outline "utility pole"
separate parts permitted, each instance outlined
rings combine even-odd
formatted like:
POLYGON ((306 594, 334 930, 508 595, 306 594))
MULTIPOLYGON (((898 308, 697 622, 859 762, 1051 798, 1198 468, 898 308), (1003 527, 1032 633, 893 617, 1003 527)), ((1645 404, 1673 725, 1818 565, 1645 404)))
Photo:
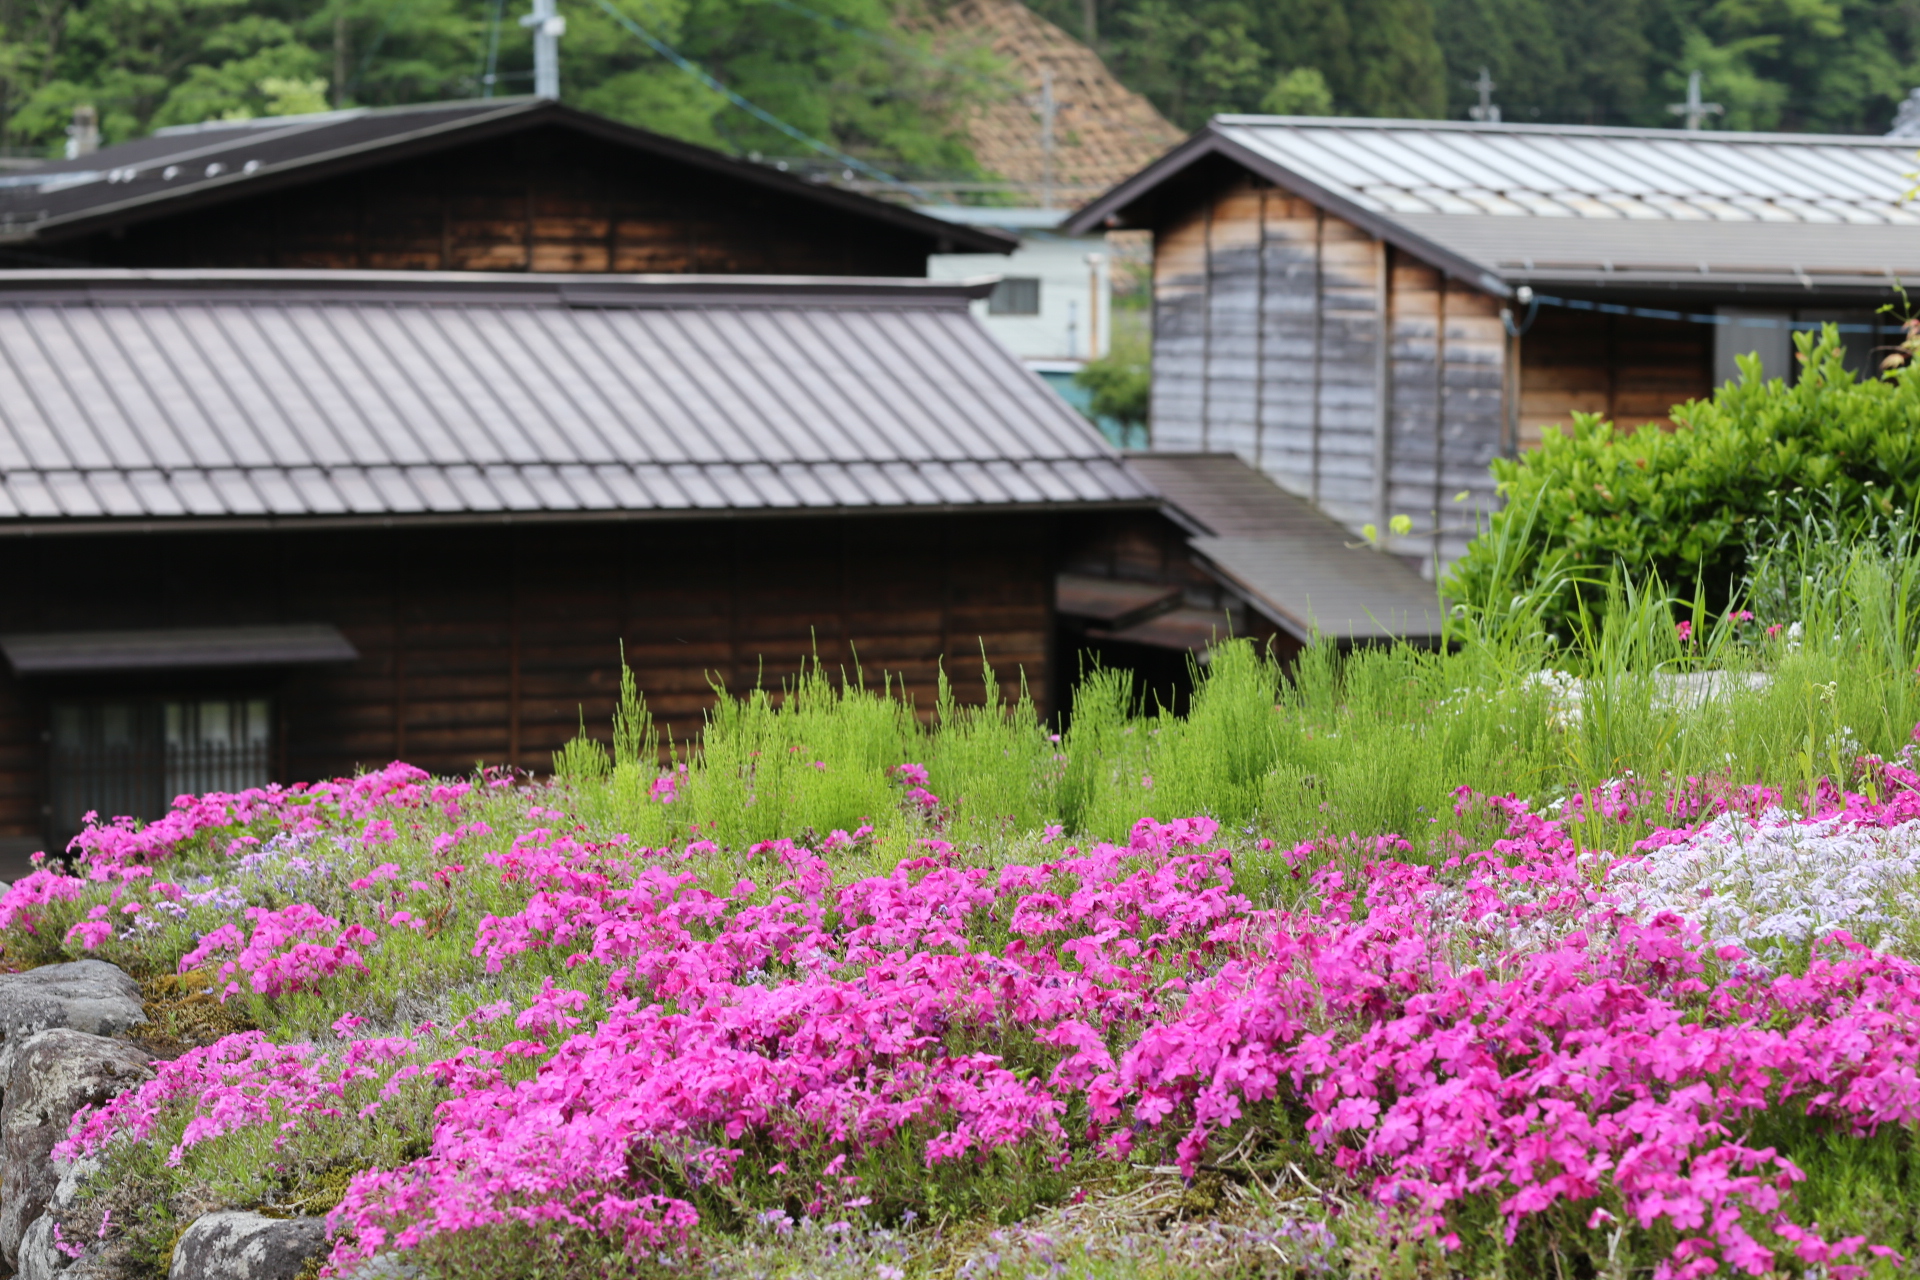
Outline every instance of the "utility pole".
POLYGON ((1040 98, 1041 132, 1041 143, 1043 158, 1042 207, 1049 210, 1053 206, 1056 103, 1053 86, 1053 74, 1050 66, 1042 65, 1042 88, 1040 98))
POLYGON ((346 88, 349 71, 348 20, 345 0, 335 0, 333 30, 333 102, 336 109, 344 108, 346 104, 346 88))
POLYGON ((490 99, 494 94, 497 78, 498 53, 505 0, 493 0, 486 58, 481 81, 483 88, 482 97, 490 99))
POLYGON ((1085 43, 1091 48, 1095 46, 1098 38, 1097 19, 1097 0, 1082 0, 1083 34, 1085 43))
POLYGON ((1684 128, 1693 132, 1701 129, 1704 119, 1710 115, 1723 115, 1725 110, 1722 104, 1701 101, 1702 73, 1696 69, 1689 74, 1686 102, 1678 104, 1668 104, 1668 112, 1685 117, 1684 128))
POLYGON ((554 100, 559 98, 558 40, 566 30, 566 19, 556 13, 555 0, 533 0, 533 12, 520 18, 520 24, 533 32, 534 56, 534 92, 537 97, 554 100))
POLYGON ((1470 119, 1484 123, 1501 123, 1501 109, 1492 102, 1492 93, 1496 86, 1490 77, 1489 69, 1483 64, 1475 81, 1468 82, 1470 86, 1477 90, 1479 99, 1478 105, 1470 106, 1468 110, 1470 119))

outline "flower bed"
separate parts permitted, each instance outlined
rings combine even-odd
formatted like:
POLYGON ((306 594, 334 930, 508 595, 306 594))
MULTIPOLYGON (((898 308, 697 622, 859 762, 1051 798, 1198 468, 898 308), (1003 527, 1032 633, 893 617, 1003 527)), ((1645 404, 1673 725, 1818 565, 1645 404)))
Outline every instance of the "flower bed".
POLYGON ((178 1053, 147 1084, 77 1119, 59 1154, 102 1158, 120 1176, 68 1214, 64 1238, 105 1240, 130 1266, 153 1265, 194 1205, 330 1210, 333 1275, 393 1250, 468 1275, 501 1239, 539 1242, 596 1269, 698 1269, 767 1229, 959 1238, 978 1215, 1061 1202, 1168 1165, 1190 1184, 1230 1178, 1293 1226, 1261 1237, 1288 1268, 1351 1266, 1371 1248, 1410 1252, 1447 1271, 1569 1255, 1673 1278, 1819 1267, 1838 1277, 1895 1265, 1905 1234, 1875 1238, 1822 1223, 1799 1151, 1900 1141, 1920 1117, 1920 966, 1830 928, 1870 912, 1783 924, 1767 905, 1777 851, 1819 849, 1850 868, 1907 867, 1920 778, 1882 767, 1883 799, 1840 793, 1804 822, 1759 788, 1701 789, 1684 805, 1618 786, 1538 814, 1512 798, 1460 796, 1508 824, 1504 839, 1425 862, 1397 836, 1275 847, 1202 818, 1139 821, 1124 844, 1024 836, 996 855, 948 844, 924 769, 892 769, 900 811, 873 829, 723 848, 697 837, 646 849, 573 820, 567 791, 494 777, 447 784, 400 764, 346 783, 197 799, 148 828, 96 827, 78 841, 78 877, 36 872, 0 899, 9 952, 69 950, 111 958, 134 972, 178 971, 260 1025, 178 1053), (1619 857, 1605 839, 1658 805, 1672 823, 1619 857), (1727 881, 1734 847, 1752 851, 1749 882, 1727 881), (1258 901, 1235 872, 1260 867, 1258 901))

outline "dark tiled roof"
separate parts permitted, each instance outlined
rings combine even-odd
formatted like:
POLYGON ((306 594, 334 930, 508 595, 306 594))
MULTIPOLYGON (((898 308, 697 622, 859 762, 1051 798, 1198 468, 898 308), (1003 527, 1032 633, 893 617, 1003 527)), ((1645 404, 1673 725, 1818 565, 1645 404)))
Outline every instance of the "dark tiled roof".
POLYGON ((0 175, 0 244, 33 244, 312 180, 333 173, 544 125, 574 129, 629 148, 640 155, 674 161, 731 176, 750 186, 780 191, 862 218, 925 235, 931 247, 945 243, 955 252, 1011 252, 1018 238, 991 229, 959 226, 905 207, 843 190, 536 98, 512 98, 345 111, 181 127, 100 150, 90 155, 0 175))
POLYGON ((988 335, 966 308, 988 283, 823 278, 546 276, 400 272, 78 271, 0 273, 0 527, 340 519, 654 516, 774 512, 1152 504, 1153 495, 1094 429, 988 335))

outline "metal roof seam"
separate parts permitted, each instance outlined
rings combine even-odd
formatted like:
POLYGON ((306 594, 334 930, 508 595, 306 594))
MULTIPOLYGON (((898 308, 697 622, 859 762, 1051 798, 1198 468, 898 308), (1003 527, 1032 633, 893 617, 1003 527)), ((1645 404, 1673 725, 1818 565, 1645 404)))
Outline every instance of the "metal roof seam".
MULTIPOLYGON (((218 384, 256 444, 261 447, 262 456, 271 457, 272 453, 257 425, 247 416, 239 399, 234 394, 223 367, 225 362, 212 357, 190 325, 181 324, 181 335, 197 356, 207 376, 218 384)), ((242 455, 234 446, 232 436, 222 433, 230 462, 239 463, 242 455)), ((178 307, 171 307, 168 313, 178 321, 179 313, 178 307)), ((196 392, 195 403, 204 403, 196 392)), ((214 416, 208 413, 209 422, 214 416)))
MULTIPOLYGON (((75 391, 63 362, 48 348, 45 336, 40 326, 30 323, 25 327, 42 360, 59 384, 62 391, 77 413, 87 432, 92 438, 91 443, 101 457, 110 457, 111 453, 89 405, 75 391)), ((63 441, 62 446, 70 461, 74 458, 72 450, 63 441)))
MULTIPOLYGON (((361 304, 346 308, 366 329, 375 346, 387 356, 402 379, 439 428, 440 434, 449 442, 459 440, 459 427, 442 412, 434 396, 415 372, 416 361, 397 357, 392 345, 382 342, 367 321, 369 311, 384 315, 393 322, 393 339, 405 343, 420 356, 419 367, 441 374, 439 382, 467 412, 469 422, 476 418, 472 404, 444 374, 440 367, 421 346, 412 326, 393 303, 371 307, 361 304)), ((409 425, 409 431, 420 445, 422 461, 436 461, 439 452, 431 447, 409 425)))
MULTIPOLYGON (((68 342, 86 365, 116 410, 123 425, 130 426, 133 419, 122 396, 119 380, 107 376, 101 366, 92 345, 75 333, 68 307, 58 307, 53 309, 68 342)), ((122 455, 122 451, 107 439, 88 414, 89 422, 99 434, 103 456, 110 458, 122 455)), ((123 458, 119 465, 128 465, 123 458)))
MULTIPOLYGON (((513 322, 524 309, 493 305, 485 310, 499 320, 501 342, 510 337, 523 357, 527 373, 512 369, 515 379, 530 396, 550 426, 555 439, 562 442, 575 461, 586 461, 586 455, 548 398, 533 392, 531 378, 535 374, 571 408, 574 421, 585 425, 611 457, 612 451, 607 440, 592 423, 576 395, 571 380, 557 376, 555 369, 538 356, 528 341, 528 333, 513 322)), ((482 339, 498 355, 499 343, 483 332, 482 339)), ((537 323, 530 328, 535 335, 548 336, 537 323)))

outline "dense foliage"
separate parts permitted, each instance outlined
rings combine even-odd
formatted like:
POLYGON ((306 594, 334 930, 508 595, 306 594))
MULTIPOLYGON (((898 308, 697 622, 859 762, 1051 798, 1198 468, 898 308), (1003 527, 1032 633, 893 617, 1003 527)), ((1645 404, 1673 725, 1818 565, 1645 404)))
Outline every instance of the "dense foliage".
MULTIPOLYGON (((1727 107, 1719 127, 1881 132, 1920 73, 1920 11, 1898 0, 1816 0, 1788 5, 1696 0, 1292 0, 1035 0, 1035 9, 1096 46, 1120 77, 1185 128, 1216 112, 1265 110, 1463 118, 1479 67, 1489 67, 1507 120, 1666 125, 1691 69, 1705 72, 1707 94, 1727 107)), ((95 104, 110 142, 165 125, 240 115, 286 114, 341 104, 380 105, 479 95, 491 65, 499 93, 529 90, 531 54, 519 0, 331 0, 321 7, 269 0, 0 0, 0 143, 31 154, 59 149, 74 105, 95 104)), ((939 0, 621 0, 620 10, 746 97, 811 135, 914 176, 978 177, 964 138, 972 103, 1027 92, 986 49, 926 35, 939 0)), ((595 3, 566 3, 561 86, 566 101, 653 129, 744 154, 792 155, 804 147, 727 103, 620 28, 595 3)))
POLYGON ((1827 540, 1845 545, 1870 528, 1905 522, 1920 491, 1920 375, 1911 369, 1863 380, 1846 370, 1836 334, 1796 334, 1801 361, 1797 380, 1762 379, 1754 365, 1743 365, 1743 379, 1675 410, 1676 430, 1622 431, 1592 415, 1577 415, 1569 432, 1549 432, 1538 449, 1493 463, 1506 504, 1455 567, 1446 592, 1475 610, 1498 606, 1514 595, 1536 596, 1549 626, 1567 635, 1580 608, 1599 608, 1608 576, 1618 569, 1701 591, 1715 609, 1725 606, 1790 516, 1818 504, 1827 540))
MULTIPOLYGON (((74 104, 96 105, 105 139, 113 142, 163 125, 314 110, 330 105, 384 105, 480 95, 493 48, 499 94, 531 90, 531 48, 518 0, 335 0, 319 7, 278 0, 5 0, 0 3, 0 128, 9 147, 43 151, 61 146, 74 104)), ((804 5, 758 0, 647 0, 625 6, 633 19, 753 102, 813 136, 902 169, 964 175, 975 171, 963 134, 965 107, 980 96, 1010 91, 998 61, 978 48, 941 48, 898 25, 913 14, 882 0, 820 0, 804 5)), ((562 98, 590 110, 736 153, 792 154, 800 145, 749 116, 659 57, 593 4, 562 4, 569 27, 562 43, 562 98)))
POLYGON ((1317 95, 1294 73, 1317 70, 1330 92, 1330 110, 1343 114, 1465 117, 1479 68, 1488 67, 1506 120, 1666 126, 1675 122, 1665 107, 1683 97, 1688 71, 1703 71, 1707 96, 1727 107, 1718 127, 1884 133, 1899 101, 1920 81, 1920 12, 1898 0, 1814 0, 1810 3, 1773 4, 1739 0, 1201 0, 1190 5, 1159 0, 1034 0, 1033 8, 1097 46, 1122 78, 1184 127, 1197 127, 1212 112, 1287 109, 1318 114, 1317 95))

